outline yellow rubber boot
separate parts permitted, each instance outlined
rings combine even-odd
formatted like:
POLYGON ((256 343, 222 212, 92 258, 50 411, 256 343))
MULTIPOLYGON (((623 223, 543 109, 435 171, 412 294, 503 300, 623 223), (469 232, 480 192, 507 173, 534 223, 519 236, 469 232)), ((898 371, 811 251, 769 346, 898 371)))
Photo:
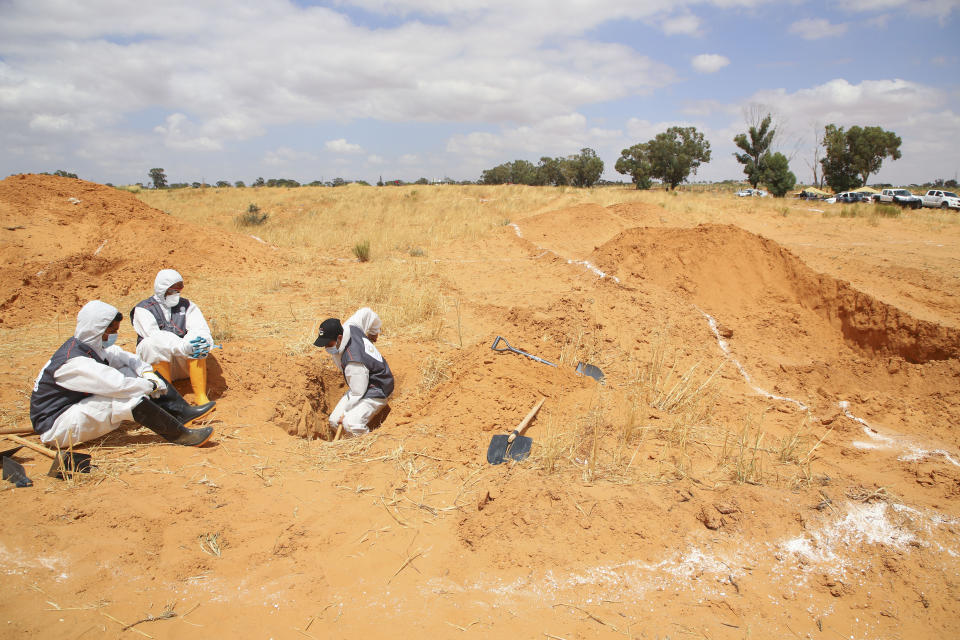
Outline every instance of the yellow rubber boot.
POLYGON ((189 370, 189 376, 194 396, 194 404, 199 405, 205 404, 210 401, 207 395, 207 372, 205 359, 190 359, 188 364, 189 370))
POLYGON ((172 383, 172 379, 171 362, 158 362, 154 364, 154 370, 164 378, 168 383, 172 383))

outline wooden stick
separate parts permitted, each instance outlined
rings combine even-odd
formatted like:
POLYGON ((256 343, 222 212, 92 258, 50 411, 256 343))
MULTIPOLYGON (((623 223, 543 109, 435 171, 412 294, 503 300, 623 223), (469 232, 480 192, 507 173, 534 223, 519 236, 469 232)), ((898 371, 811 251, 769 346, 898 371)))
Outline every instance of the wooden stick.
POLYGON ((343 426, 341 422, 338 426, 337 431, 334 437, 333 441, 337 441, 341 438, 343 430, 343 426))
POLYGON ((30 427, 9 427, 7 428, 0 429, 0 435, 19 434, 31 434, 35 431, 30 427))
POLYGON ((56 453, 45 447, 15 435, 9 434, 3 434, 3 437, 16 443, 29 448, 53 459, 57 457, 56 453))

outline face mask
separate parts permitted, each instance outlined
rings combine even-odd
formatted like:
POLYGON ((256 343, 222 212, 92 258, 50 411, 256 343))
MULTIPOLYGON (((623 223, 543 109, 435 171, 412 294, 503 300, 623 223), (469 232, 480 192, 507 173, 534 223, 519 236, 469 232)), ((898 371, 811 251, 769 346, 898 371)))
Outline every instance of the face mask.
POLYGON ((118 336, 117 332, 106 336, 106 338, 102 342, 102 347, 107 348, 115 344, 118 336))
POLYGON ((178 304, 180 300, 180 293, 176 293, 165 296, 164 301, 165 305, 169 308, 172 308, 178 304))
POLYGON ((327 347, 326 346, 325 351, 331 355, 337 355, 339 350, 335 347, 327 347))

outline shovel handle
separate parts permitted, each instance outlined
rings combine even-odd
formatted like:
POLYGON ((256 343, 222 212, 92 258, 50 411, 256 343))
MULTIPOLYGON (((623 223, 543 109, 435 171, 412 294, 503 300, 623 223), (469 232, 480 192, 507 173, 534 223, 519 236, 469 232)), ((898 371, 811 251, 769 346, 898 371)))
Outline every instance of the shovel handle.
POLYGON ((508 438, 508 443, 512 443, 517 436, 522 434, 539 410, 545 401, 546 398, 541 398, 539 402, 535 405, 523 420, 519 424, 516 429, 512 432, 508 438))
POLYGON ((45 447, 15 435, 9 434, 2 434, 8 439, 21 445, 54 459, 56 458, 56 453, 45 447))
POLYGON ((7 428, 0 429, 0 435, 19 434, 29 434, 34 433, 33 427, 9 427, 7 428))
POLYGON ((491 346, 492 350, 499 352, 509 351, 521 355, 525 356, 535 361, 555 367, 558 367, 558 365, 539 357, 513 347, 508 341, 500 336, 497 336, 494 342, 491 346), (497 348, 497 345, 502 341, 507 346, 505 347, 497 348))

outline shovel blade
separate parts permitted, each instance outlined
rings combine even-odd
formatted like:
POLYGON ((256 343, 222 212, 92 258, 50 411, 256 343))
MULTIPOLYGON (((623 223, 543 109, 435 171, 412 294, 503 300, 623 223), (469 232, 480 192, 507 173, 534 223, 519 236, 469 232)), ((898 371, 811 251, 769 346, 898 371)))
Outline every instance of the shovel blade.
POLYGON ((24 467, 20 464, 16 462, 10 457, 3 456, 2 461, 2 478, 9 481, 19 488, 32 486, 33 482, 27 477, 24 467))
POLYGON ((593 378, 599 382, 603 382, 604 378, 604 374, 601 369, 593 365, 582 362, 579 362, 576 368, 577 373, 593 378))
POLYGON ((89 473, 91 468, 91 455, 82 453, 72 452, 60 452, 59 457, 54 460, 50 469, 47 475, 59 479, 67 479, 65 474, 80 473, 89 473))
POLYGON ((503 463, 508 458, 516 461, 520 461, 525 459, 529 456, 532 445, 532 439, 525 436, 517 436, 511 445, 509 441, 509 435, 496 435, 492 437, 487 453, 487 461, 491 464, 495 465, 503 463))
POLYGON ((532 445, 532 439, 525 436, 518 436, 514 441, 512 445, 507 452, 507 457, 516 461, 520 461, 526 459, 530 453, 532 445))
POLYGON ((492 438, 487 451, 487 462, 494 465, 500 464, 504 461, 509 443, 509 435, 495 435, 492 438))

